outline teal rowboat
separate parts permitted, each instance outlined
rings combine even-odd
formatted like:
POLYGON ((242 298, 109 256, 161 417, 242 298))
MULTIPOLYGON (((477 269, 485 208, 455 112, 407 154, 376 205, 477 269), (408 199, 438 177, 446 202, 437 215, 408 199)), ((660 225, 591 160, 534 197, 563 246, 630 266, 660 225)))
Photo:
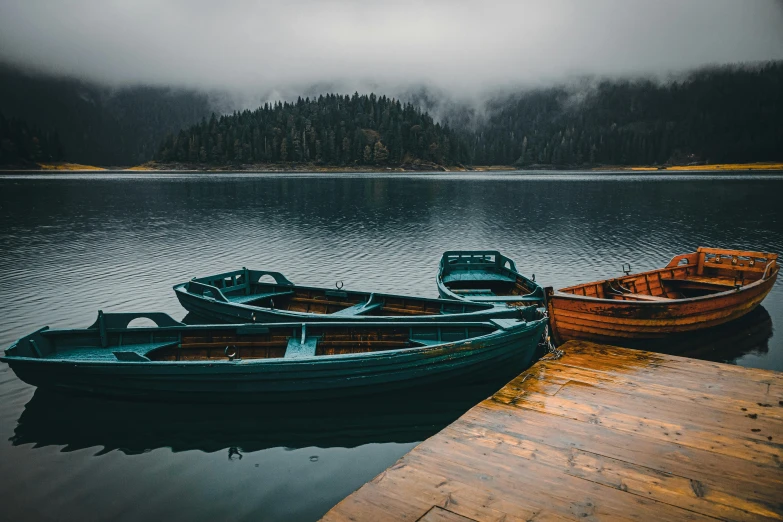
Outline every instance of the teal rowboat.
POLYGON ((478 303, 544 305, 545 291, 535 281, 522 275, 517 271, 514 261, 504 256, 497 251, 446 251, 441 258, 437 279, 437 283, 440 296, 446 299, 454 299, 478 303))
POLYGON ((359 396, 435 383, 457 377, 468 381, 472 376, 515 365, 522 369, 530 365, 547 322, 533 307, 520 310, 517 319, 494 319, 483 322, 394 323, 342 322, 185 326, 163 313, 121 314, 101 314, 93 325, 86 329, 52 330, 44 328, 18 340, 0 357, 24 382, 41 388, 73 391, 128 398, 220 402, 310 400, 314 398, 359 396), (141 316, 152 320, 159 326, 129 328, 128 323, 141 316))
POLYGON ((190 312, 211 322, 236 323, 313 322, 323 321, 352 322, 431 322, 454 321, 485 321, 492 318, 515 317, 516 313, 511 309, 505 309, 486 304, 431 298, 412 297, 378 293, 350 291, 339 288, 321 288, 295 285, 278 272, 252 270, 244 269, 195 279, 174 286, 174 290, 182 306, 190 312))

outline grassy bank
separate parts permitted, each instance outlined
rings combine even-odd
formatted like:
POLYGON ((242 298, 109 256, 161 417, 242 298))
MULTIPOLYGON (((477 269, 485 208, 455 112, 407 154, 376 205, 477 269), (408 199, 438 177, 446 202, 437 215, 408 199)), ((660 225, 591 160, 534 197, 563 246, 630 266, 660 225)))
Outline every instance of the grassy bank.
MULTIPOLYGON (((106 168, 88 165, 73 163, 40 163, 38 165, 42 171, 103 171, 107 170, 106 168)), ((37 169, 29 169, 33 171, 37 169)))
POLYGON ((639 171, 741 171, 772 171, 783 170, 783 162, 761 162, 757 163, 729 164, 715 164, 693 165, 654 167, 641 166, 629 167, 605 167, 595 168, 591 170, 616 170, 639 171))
POLYGON ((140 165, 128 167, 103 167, 73 163, 42 163, 0 168, 1 171, 60 172, 173 172, 251 172, 298 173, 311 172, 332 173, 355 172, 430 172, 434 171, 453 172, 542 171, 562 171, 615 172, 619 171, 634 172, 732 172, 783 171, 783 162, 766 162, 735 164, 720 164, 665 166, 627 166, 605 165, 593 167, 537 165, 523 168, 507 165, 445 166, 429 163, 406 164, 397 166, 323 166, 297 163, 277 164, 212 165, 208 164, 163 163, 151 161, 140 165))

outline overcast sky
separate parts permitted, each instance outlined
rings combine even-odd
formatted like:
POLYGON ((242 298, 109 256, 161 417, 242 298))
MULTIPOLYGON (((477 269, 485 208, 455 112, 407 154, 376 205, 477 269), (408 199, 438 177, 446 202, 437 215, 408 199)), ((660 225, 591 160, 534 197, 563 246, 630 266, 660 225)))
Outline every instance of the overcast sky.
POLYGON ((286 89, 314 84, 399 86, 426 83, 449 91, 468 93, 520 84, 535 85, 584 74, 607 75, 665 74, 714 63, 783 59, 783 0, 626 0, 454 1, 296 0, 272 1, 226 0, 0 0, 0 59, 55 72, 117 84, 148 83, 219 88, 286 89))

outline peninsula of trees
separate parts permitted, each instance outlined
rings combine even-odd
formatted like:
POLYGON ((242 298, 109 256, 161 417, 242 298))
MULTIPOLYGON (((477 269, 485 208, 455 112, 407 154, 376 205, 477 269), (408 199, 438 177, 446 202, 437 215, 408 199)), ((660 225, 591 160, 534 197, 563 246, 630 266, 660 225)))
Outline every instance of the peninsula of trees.
POLYGON ((479 116, 470 117, 469 107, 455 109, 444 115, 442 125, 414 106, 381 96, 331 95, 289 103, 266 104, 258 110, 211 118, 167 138, 156 156, 157 160, 219 165, 250 163, 297 163, 338 166, 405 165, 414 162, 443 165, 503 165, 523 167, 573 167, 649 165, 673 165, 695 163, 740 163, 783 160, 783 63, 772 63, 754 67, 729 67, 700 70, 676 81, 665 83, 649 80, 602 80, 534 90, 497 97, 481 108, 479 116))
POLYGON ((156 157, 158 161, 220 164, 243 163, 307 163, 336 166, 357 165, 398 165, 421 161, 438 165, 451 165, 464 162, 468 157, 465 140, 457 138, 449 128, 433 121, 432 117, 411 105, 387 97, 355 93, 351 96, 330 94, 313 99, 300 98, 294 103, 280 102, 266 105, 254 111, 242 111, 218 118, 213 114, 211 118, 165 139, 156 157))

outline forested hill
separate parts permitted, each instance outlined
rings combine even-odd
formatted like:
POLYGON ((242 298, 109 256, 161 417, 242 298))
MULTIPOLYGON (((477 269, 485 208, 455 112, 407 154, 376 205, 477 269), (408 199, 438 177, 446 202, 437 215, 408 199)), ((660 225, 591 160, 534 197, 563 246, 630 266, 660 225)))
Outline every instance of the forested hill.
POLYGON ((0 110, 6 117, 22 120, 32 126, 53 131, 59 135, 66 161, 98 165, 135 165, 151 159, 163 138, 169 133, 196 122, 213 111, 206 94, 190 90, 143 86, 114 88, 69 78, 56 77, 29 73, 7 65, 0 64, 0 110))
POLYGON ((726 67, 700 70, 668 84, 644 79, 586 81, 498 97, 477 108, 452 105, 441 126, 422 110, 383 96, 335 95, 268 105, 252 112, 248 111, 211 119, 167 138, 158 151, 158 160, 214 164, 299 162, 327 165, 402 165, 417 160, 446 165, 515 165, 525 167, 586 167, 600 165, 655 165, 701 163, 738 163, 783 160, 783 62, 750 67, 726 67), (473 113, 483 114, 481 119, 465 117, 473 113))
POLYGON ((443 165, 451 165, 468 161, 468 156, 464 141, 457 140, 453 132, 413 106, 384 96, 355 94, 351 96, 330 94, 313 99, 299 99, 295 102, 267 104, 254 111, 235 112, 231 115, 211 118, 169 137, 164 141, 156 158, 161 161, 221 164, 298 162, 325 165, 392 165, 409 164, 418 161, 443 165))
POLYGON ((397 166, 421 161, 427 165, 516 165, 526 167, 587 167, 599 165, 646 165, 783 161, 783 61, 768 64, 711 68, 697 71, 667 83, 641 79, 594 79, 534 90, 518 90, 481 103, 466 104, 425 88, 415 88, 394 98, 381 95, 328 95, 268 104, 256 110, 219 115, 240 105, 236 94, 144 86, 112 88, 78 80, 31 74, 0 64, 0 111, 6 119, 6 131, 16 138, 4 137, 3 161, 56 161, 62 151, 61 160, 94 165, 132 166, 152 159, 229 167, 245 163, 397 166), (220 107, 212 105, 219 94, 220 107))
POLYGON ((24 166, 32 165, 36 162, 44 162, 59 161, 63 159, 63 153, 58 134, 53 131, 44 131, 30 126, 24 121, 14 118, 8 119, 0 112, 0 165, 24 166))
POLYGON ((466 129, 461 136, 470 143, 470 161, 475 164, 534 165, 654 165, 699 162, 753 162, 783 159, 783 62, 750 67, 723 67, 697 71, 678 81, 663 84, 647 80, 609 80, 536 90, 496 99, 486 105, 487 116, 476 131, 466 129))

